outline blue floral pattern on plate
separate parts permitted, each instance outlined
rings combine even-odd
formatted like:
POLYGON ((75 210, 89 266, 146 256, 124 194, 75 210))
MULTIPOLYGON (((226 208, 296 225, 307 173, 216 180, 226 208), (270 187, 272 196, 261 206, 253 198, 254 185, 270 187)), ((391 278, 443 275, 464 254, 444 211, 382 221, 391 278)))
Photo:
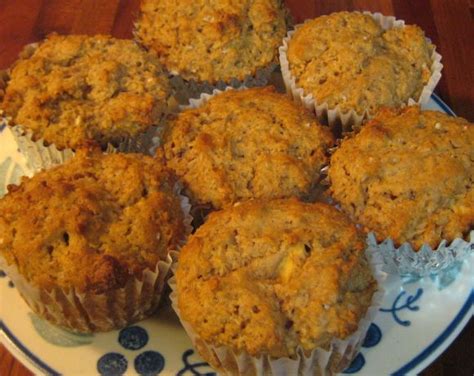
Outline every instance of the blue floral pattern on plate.
MULTIPOLYGON (((136 372, 141 375, 151 376, 159 374, 165 367, 166 362, 164 356, 159 352, 155 350, 147 350, 134 357, 133 363, 136 372)), ((124 349, 135 351, 141 349, 147 345, 149 337, 148 333, 142 326, 131 326, 120 330, 118 337, 118 342, 124 349)), ((128 364, 127 356, 117 352, 109 352, 100 357, 97 362, 97 369, 101 375, 122 375, 127 370, 128 364)), ((210 372, 199 373, 198 368, 210 368, 206 362, 193 362, 189 359, 194 353, 193 349, 188 349, 183 353, 182 360, 184 364, 183 368, 178 371, 177 375, 185 375, 188 371, 193 375, 205 375, 210 376, 216 373, 210 372)))
POLYGON ((407 309, 411 311, 419 311, 419 306, 412 304, 419 300, 423 293, 423 289, 419 287, 414 295, 409 294, 405 291, 401 291, 394 301, 391 308, 380 308, 379 311, 387 313, 391 313, 395 322, 402 326, 411 326, 411 320, 403 320, 398 316, 398 312, 407 309), (401 302, 401 298, 405 296, 405 301, 401 302))

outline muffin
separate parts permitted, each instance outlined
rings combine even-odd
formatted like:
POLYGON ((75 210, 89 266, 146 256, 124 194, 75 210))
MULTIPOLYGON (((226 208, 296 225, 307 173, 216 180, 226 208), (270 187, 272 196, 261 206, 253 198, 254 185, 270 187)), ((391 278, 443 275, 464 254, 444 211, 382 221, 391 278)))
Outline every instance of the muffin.
POLYGON ((251 201, 210 214, 207 222, 195 232, 181 251, 175 277, 171 280, 173 305, 199 353, 216 369, 232 374, 266 374, 298 374, 303 369, 317 375, 319 371, 341 371, 355 354, 369 324, 368 311, 375 313, 374 300, 377 285, 364 252, 365 244, 363 235, 343 214, 331 206, 320 203, 305 203, 292 199, 268 201, 251 201))
MULTIPOLYGON (((274 67, 277 60, 277 50, 286 32, 288 14, 281 0, 265 0, 233 2, 228 0, 216 2, 203 1, 142 0, 139 19, 136 24, 136 37, 145 47, 155 52, 162 63, 171 72, 187 81, 204 82, 208 83, 207 90, 219 82, 229 84, 234 80, 244 81, 248 76, 257 77, 259 72, 270 66, 274 67)), ((246 80, 247 85, 252 81, 246 80)), ((199 91, 192 93, 199 95, 199 91)))
POLYGON ((74 331, 85 332, 105 331, 122 327, 148 316, 157 308, 171 262, 169 252, 179 246, 186 236, 185 216, 179 196, 176 192, 176 179, 172 173, 152 158, 137 154, 103 154, 92 151, 82 151, 63 165, 41 172, 30 178, 24 178, 19 186, 10 185, 8 194, 0 200, 0 263, 33 311, 52 323, 74 331))
POLYGON ((469 231, 474 228, 474 189, 472 184, 474 179, 474 126, 465 120, 434 111, 422 111, 417 105, 400 110, 387 109, 380 112, 355 136, 345 140, 331 158, 329 170, 330 194, 354 220, 364 226, 367 231, 373 231, 377 240, 392 239, 396 248, 407 242, 416 252, 425 244, 435 250, 443 240, 449 243, 458 238, 467 239, 469 231))
POLYGON ((292 196, 303 197, 310 194, 320 179, 321 169, 328 161, 328 148, 333 145, 333 138, 328 128, 321 126, 309 112, 293 103, 287 96, 277 93, 273 87, 242 90, 229 90, 216 95, 205 101, 206 96, 193 108, 180 113, 165 131, 163 137, 163 144, 159 152, 165 159, 168 167, 172 168, 184 184, 186 193, 194 205, 208 205, 216 210, 237 202, 257 198, 284 198, 292 196))
POLYGON ((63 36, 53 34, 36 46, 29 46, 27 50, 11 68, 1 108, 11 119, 13 125, 21 125, 24 131, 31 132, 32 141, 43 140, 45 145, 53 144, 60 150, 68 148, 75 149, 92 140, 105 147, 109 144, 116 146, 131 139, 136 139, 157 126, 168 111, 172 101, 168 79, 156 57, 142 50, 132 40, 121 40, 102 35, 94 36, 75 35, 63 36))
POLYGON ((349 130, 351 123, 360 123, 364 117, 372 115, 382 107, 398 108, 408 103, 410 99, 417 101, 421 98, 424 88, 430 83, 429 93, 424 93, 423 100, 428 100, 431 92, 439 79, 441 67, 439 63, 433 61, 434 46, 426 39, 422 30, 414 25, 404 26, 404 21, 397 21, 392 17, 355 12, 340 12, 310 20, 297 28, 286 41, 287 48, 282 49, 280 57, 285 57, 281 63, 287 87, 297 98, 311 95, 311 107, 315 108, 320 116, 331 123, 337 121, 337 116, 331 120, 328 111, 335 109, 340 115, 344 114, 348 119, 339 119, 343 124, 343 130, 349 130), (435 82, 430 82, 433 73, 435 82), (294 86, 289 82, 293 80, 294 86))

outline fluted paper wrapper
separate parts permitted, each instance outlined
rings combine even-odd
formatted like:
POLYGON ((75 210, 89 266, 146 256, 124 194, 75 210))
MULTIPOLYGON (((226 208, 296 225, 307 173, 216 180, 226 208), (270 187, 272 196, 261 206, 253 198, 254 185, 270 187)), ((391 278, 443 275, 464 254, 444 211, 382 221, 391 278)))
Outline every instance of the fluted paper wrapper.
POLYGON ((160 301, 162 292, 168 276, 171 264, 171 258, 169 255, 166 260, 158 262, 154 270, 145 270, 141 279, 131 278, 122 288, 111 290, 101 294, 96 294, 91 292, 81 293, 76 291, 72 288, 68 290, 56 287, 49 291, 34 286, 22 276, 14 265, 8 265, 4 259, 0 256, 0 266, 14 283, 17 289, 32 310, 41 317, 54 324, 72 331, 85 333, 107 331, 124 327, 149 316, 156 310, 160 301))
POLYGON ((211 98, 222 93, 233 90, 244 90, 250 88, 244 85, 244 86, 235 87, 231 86, 226 86, 221 89, 216 89, 218 88, 213 89, 210 93, 201 93, 197 98, 193 98, 189 99, 188 103, 180 106, 180 110, 195 109, 200 107, 207 103, 211 98))
MULTIPOLYGON (((283 40, 283 44, 279 49, 279 54, 281 70, 287 93, 291 95, 296 102, 301 104, 315 113, 320 121, 334 128, 340 126, 344 133, 360 126, 370 115, 367 109, 362 113, 358 113, 354 110, 344 112, 339 106, 331 107, 325 102, 319 102, 314 98, 312 94, 305 93, 304 89, 300 87, 296 84, 296 79, 292 74, 289 67, 289 63, 287 55, 289 43, 296 30, 304 24, 300 24, 295 26, 294 30, 288 32, 287 36, 283 40)), ((441 73, 443 66, 441 63, 441 56, 434 48, 431 58, 432 61, 430 69, 432 73, 429 80, 422 90, 419 98, 409 98, 405 105, 417 104, 422 105, 426 104, 429 100, 435 88, 441 77, 441 73)), ((396 28, 404 27, 406 21, 398 20, 391 16, 384 16, 379 13, 362 12, 374 18, 384 30, 396 28)))
MULTIPOLYGON (((263 355, 259 357, 254 357, 244 352, 238 353, 228 346, 216 347, 202 339, 193 329, 189 323, 182 319, 178 304, 178 295, 175 275, 168 280, 172 291, 170 298, 173 307, 189 337, 200 354, 212 367, 227 374, 252 375, 330 375, 342 371, 349 366, 352 360, 356 355, 365 338, 368 329, 380 307, 384 294, 382 286, 386 278, 386 274, 382 270, 383 262, 379 254, 367 248, 366 255, 378 284, 378 289, 373 295, 371 304, 365 316, 359 323, 358 330, 345 339, 333 339, 328 350, 317 348, 306 356, 302 348, 297 348, 297 354, 294 359, 290 358, 284 358, 274 359, 267 355, 263 355)), ((177 267, 177 263, 173 267, 174 272, 177 267)))
POLYGON ((257 70, 255 74, 246 76, 244 80, 239 80, 236 78, 226 81, 220 80, 215 83, 211 83, 206 81, 186 80, 181 77, 178 72, 171 72, 172 76, 170 80, 175 96, 180 104, 186 105, 189 101, 191 99, 199 98, 202 93, 211 94, 215 89, 223 91, 228 87, 237 88, 245 87, 249 88, 254 87, 262 87, 268 85, 271 81, 271 77, 277 66, 277 64, 273 63, 265 67, 257 70))
MULTIPOLYGON (((32 132, 24 129, 19 124, 8 128, 11 130, 19 150, 25 158, 29 169, 34 173, 57 165, 62 164, 74 156, 75 152, 71 149, 66 149, 60 150, 53 144, 46 146, 44 139, 34 141, 32 132)), ((147 131, 136 138, 121 141, 117 147, 110 144, 106 145, 105 153, 141 153, 153 156, 156 149, 160 141, 161 130, 158 127, 152 126, 147 131)), ((3 118, 0 122, 2 124, 8 125, 8 118, 3 118)))
POLYGON ((429 276, 437 280, 441 287, 450 283, 457 273, 464 259, 469 255, 474 253, 474 231, 470 231, 469 240, 465 240, 460 238, 454 239, 449 245, 446 240, 442 240, 436 249, 432 249, 428 244, 423 245, 419 250, 414 250, 409 243, 403 243, 400 247, 396 247, 391 239, 386 239, 381 242, 377 242, 375 235, 369 232, 368 239, 369 248, 378 253, 383 257, 385 271, 392 274, 397 274, 409 281, 429 276))
POLYGON ((25 158, 28 168, 34 173, 38 172, 38 171, 62 164, 73 157, 75 153, 70 149, 59 150, 55 145, 46 146, 43 139, 36 141, 33 140, 31 131, 26 131, 20 126, 14 126, 9 128, 11 131, 20 152, 25 158))

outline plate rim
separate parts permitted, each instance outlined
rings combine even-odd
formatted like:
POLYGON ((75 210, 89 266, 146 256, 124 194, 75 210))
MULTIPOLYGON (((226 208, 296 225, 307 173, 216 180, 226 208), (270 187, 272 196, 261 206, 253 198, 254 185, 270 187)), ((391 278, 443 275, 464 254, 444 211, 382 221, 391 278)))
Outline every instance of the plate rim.
POLYGON ((27 368, 31 371, 36 374, 40 372, 45 375, 59 376, 61 374, 49 366, 25 346, 11 331, 1 319, 0 322, 0 341, 5 347, 9 351, 27 368))
MULTIPOLYGON (((474 315, 474 288, 471 292, 461 308, 454 318, 436 338, 431 344, 426 347, 407 363, 392 373, 397 376, 409 373, 419 373, 427 367, 439 357, 454 341, 466 326, 470 320, 474 315), (471 312, 471 318, 468 317, 471 312)), ((25 346, 25 344, 15 336, 1 318, 0 320, 0 341, 26 368, 35 373, 39 372, 49 375, 60 375, 61 373, 56 371, 42 360, 25 346)), ((456 116, 453 110, 436 94, 432 93, 430 98, 444 111, 451 116, 456 116)))

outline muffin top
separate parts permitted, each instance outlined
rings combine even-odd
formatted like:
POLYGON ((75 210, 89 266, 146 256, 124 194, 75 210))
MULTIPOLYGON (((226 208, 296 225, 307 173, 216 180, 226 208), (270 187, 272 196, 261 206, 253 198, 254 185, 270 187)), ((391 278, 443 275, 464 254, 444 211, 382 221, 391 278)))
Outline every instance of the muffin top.
POLYGON ((141 14, 136 26, 136 35, 143 45, 157 53, 160 60, 170 71, 188 80, 206 81, 213 83, 220 80, 228 82, 233 78, 243 80, 248 75, 254 75, 259 68, 265 67, 276 60, 277 49, 286 32, 286 11, 280 0, 241 0, 237 1, 225 0, 216 1, 198 0, 143 0, 141 4, 141 14))
POLYGON ((434 249, 443 238, 449 241, 466 235, 474 226, 474 126, 465 120, 434 111, 421 111, 418 105, 401 110, 383 110, 354 137, 343 141, 341 147, 332 155, 329 172, 331 194, 354 219, 366 227, 367 231, 374 231, 379 241, 389 237, 398 245, 408 241, 417 249, 427 242, 434 249))
POLYGON ((34 140, 43 138, 47 144, 55 144, 59 149, 68 148, 77 148, 87 140, 95 140, 104 146, 108 143, 116 144, 124 139, 134 137, 145 131, 152 125, 157 125, 167 110, 170 92, 168 79, 156 57, 142 50, 132 40, 120 40, 105 36, 80 36, 76 35, 62 36, 52 34, 36 48, 28 47, 22 57, 12 67, 8 84, 1 108, 11 117, 14 123, 32 131, 34 140))
POLYGON ((108 290, 123 287, 130 276, 140 278, 143 270, 148 269, 154 270, 158 261, 166 258, 169 250, 175 248, 185 233, 180 199, 175 192, 175 179, 172 173, 151 157, 135 154, 114 154, 108 155, 81 151, 71 160, 63 165, 39 173, 32 178, 24 178, 19 186, 9 186, 9 193, 0 200, 0 252, 6 259, 8 264, 15 264, 23 276, 38 287, 49 289, 56 286, 66 289, 72 287, 77 291, 102 293, 108 290))
POLYGON ((386 31, 370 16, 356 12, 341 12, 317 18, 306 23, 295 32, 289 43, 288 54, 289 68, 296 81, 297 86, 302 87, 306 94, 312 94, 318 103, 327 102, 330 109, 339 106, 343 112, 353 109, 360 114, 366 111, 372 113, 382 106, 398 107, 407 102, 410 97, 417 100, 430 77, 431 57, 434 48, 425 38, 423 31, 416 26, 408 26, 390 29, 386 31))
POLYGON ((209 101, 200 107, 182 112, 165 132, 162 152, 168 164, 182 180, 192 201, 199 204, 210 204, 215 208, 220 208, 238 201, 256 198, 282 198, 292 196, 302 196, 308 193, 319 180, 321 167, 328 162, 327 150, 333 143, 333 137, 328 129, 320 125, 312 115, 302 107, 295 104, 286 96, 275 92, 272 87, 243 90, 230 90, 212 97, 209 101))
POLYGON ((347 218, 333 207, 320 203, 308 204, 292 199, 268 201, 251 201, 211 214, 206 223, 198 229, 181 251, 176 277, 177 281, 178 304, 182 319, 189 322, 200 338, 216 346, 225 345, 236 351, 244 350, 253 356, 265 354, 275 357, 293 356, 298 346, 307 351, 320 347, 327 347, 332 338, 345 338, 355 331, 370 305, 377 285, 364 254, 365 245, 364 238, 347 218))

